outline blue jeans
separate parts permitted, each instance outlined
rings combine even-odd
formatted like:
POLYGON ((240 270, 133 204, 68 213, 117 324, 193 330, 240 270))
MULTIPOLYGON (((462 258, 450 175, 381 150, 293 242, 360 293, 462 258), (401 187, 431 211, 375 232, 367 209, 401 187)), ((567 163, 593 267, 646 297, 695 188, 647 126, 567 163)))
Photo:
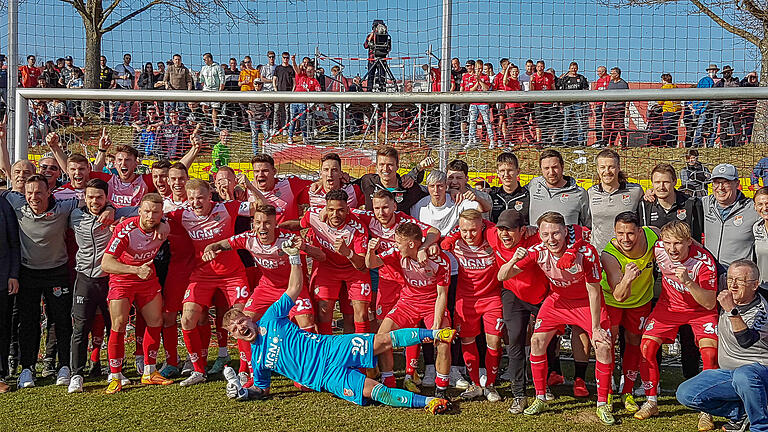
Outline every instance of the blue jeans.
POLYGON ((733 370, 716 369, 704 370, 698 375, 682 383, 677 390, 677 398, 680 403, 692 409, 709 413, 716 416, 725 417, 732 420, 740 420, 746 412, 750 422, 750 430, 754 432, 768 432, 768 367, 757 363, 752 363, 733 370))
POLYGON ((698 116, 696 129, 694 134, 693 145, 695 147, 702 147, 702 143, 707 147, 714 147, 716 135, 715 130, 716 125, 714 112, 710 106, 698 116), (704 135, 708 135, 704 143, 704 135))
POLYGON ((251 132, 251 142, 254 155, 262 152, 259 143, 259 131, 263 134, 265 142, 269 137, 269 119, 265 119, 260 121, 256 120, 249 120, 249 124, 251 132))
POLYGON ((307 138, 306 121, 306 104, 298 103, 294 103, 290 105, 291 116, 290 120, 291 120, 288 131, 288 136, 292 138, 294 134, 295 124, 294 118, 298 121, 301 132, 303 138, 307 138), (296 119, 297 115, 299 117, 296 119))
POLYGON ((474 142, 477 138, 476 133, 478 116, 482 116, 483 121, 489 136, 490 142, 494 143, 493 127, 490 118, 490 109, 488 104, 482 104, 476 105, 474 104, 469 106, 469 140, 474 142))
POLYGON ((574 103, 574 104, 563 106, 564 119, 563 134, 563 143, 568 144, 575 138, 577 146, 586 144, 586 133, 588 126, 588 105, 581 103, 574 103))

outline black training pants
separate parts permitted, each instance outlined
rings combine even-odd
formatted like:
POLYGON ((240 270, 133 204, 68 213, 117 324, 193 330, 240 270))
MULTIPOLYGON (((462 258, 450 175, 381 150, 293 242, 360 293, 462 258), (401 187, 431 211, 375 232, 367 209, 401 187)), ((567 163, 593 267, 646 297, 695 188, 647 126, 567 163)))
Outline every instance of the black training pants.
POLYGON ((92 278, 78 272, 74 288, 74 302, 72 306, 72 312, 73 330, 71 340, 71 359, 70 363, 73 375, 82 375, 88 359, 88 337, 92 328, 93 319, 99 309, 106 323, 110 322, 107 300, 109 288, 109 277, 92 278))

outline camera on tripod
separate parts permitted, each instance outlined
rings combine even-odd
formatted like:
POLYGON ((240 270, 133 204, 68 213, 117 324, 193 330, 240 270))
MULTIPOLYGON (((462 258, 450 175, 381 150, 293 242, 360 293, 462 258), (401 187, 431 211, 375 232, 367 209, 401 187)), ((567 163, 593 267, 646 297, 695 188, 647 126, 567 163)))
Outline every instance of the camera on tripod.
POLYGON ((372 33, 373 37, 371 41, 369 41, 369 48, 372 52, 375 58, 383 58, 388 56, 391 50, 391 39, 388 33, 387 27, 383 20, 377 20, 379 19, 373 21, 372 26, 372 33))

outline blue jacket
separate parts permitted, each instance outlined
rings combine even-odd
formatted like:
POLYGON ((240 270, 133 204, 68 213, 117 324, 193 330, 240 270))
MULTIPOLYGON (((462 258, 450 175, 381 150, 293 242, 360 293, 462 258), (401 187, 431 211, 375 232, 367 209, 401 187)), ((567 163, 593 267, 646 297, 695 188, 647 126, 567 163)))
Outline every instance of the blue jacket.
POLYGON ((751 184, 755 185, 759 184, 759 179, 763 179, 763 186, 768 186, 768 157, 763 157, 765 158, 760 159, 756 165, 753 169, 751 177, 751 184))
MULTIPOLYGON (((691 105, 694 111, 697 116, 701 115, 706 109, 709 105, 709 101, 695 101, 691 103, 691 105)), ((715 84, 713 79, 708 76, 704 76, 697 84, 696 88, 713 88, 715 84)))
POLYGON ((20 266, 21 254, 19 231, 17 218, 14 210, 5 198, 5 192, 0 193, 0 291, 8 290, 8 279, 13 278, 18 279, 20 266))

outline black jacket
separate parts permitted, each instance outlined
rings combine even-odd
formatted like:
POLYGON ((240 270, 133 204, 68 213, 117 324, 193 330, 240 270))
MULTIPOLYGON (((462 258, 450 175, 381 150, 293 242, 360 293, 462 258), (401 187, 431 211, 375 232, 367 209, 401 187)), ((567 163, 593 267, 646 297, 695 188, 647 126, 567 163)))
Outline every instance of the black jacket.
POLYGON ((5 197, 6 191, 0 194, 0 291, 8 290, 8 278, 14 278, 18 280, 21 257, 21 252, 18 223, 15 211, 5 197))

